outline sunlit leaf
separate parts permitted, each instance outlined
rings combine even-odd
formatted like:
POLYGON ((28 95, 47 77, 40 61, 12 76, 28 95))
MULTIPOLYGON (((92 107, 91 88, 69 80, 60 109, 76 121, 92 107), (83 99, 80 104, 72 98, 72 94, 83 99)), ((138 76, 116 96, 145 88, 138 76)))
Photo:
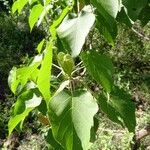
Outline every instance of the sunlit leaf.
POLYGON ((41 92, 45 100, 48 101, 50 98, 50 84, 51 74, 52 58, 52 45, 53 47, 52 41, 48 43, 47 44, 46 48, 44 52, 44 56, 41 67, 38 74, 37 84, 40 92, 41 92))
POLYGON ((41 15, 42 12, 44 8, 43 7, 41 4, 36 4, 38 5, 33 6, 33 8, 32 8, 30 13, 29 20, 30 29, 31 31, 33 27, 38 20, 40 15, 41 15))
POLYGON ((52 130, 54 137, 62 146, 65 150, 86 150, 89 145, 90 137, 90 132, 91 128, 94 124, 93 122, 93 118, 97 111, 98 111, 98 107, 96 102, 92 95, 89 92, 85 91, 77 91, 73 93, 73 95, 70 94, 62 91, 54 97, 53 98, 50 102, 50 110, 49 115, 50 121, 52 125, 52 130))
POLYGON ((69 16, 67 16, 58 28, 57 31, 59 37, 63 42, 66 49, 71 52, 72 56, 74 57, 78 56, 82 48, 84 43, 85 43, 85 39, 87 36, 89 32, 95 21, 95 15, 94 15, 91 7, 89 6, 85 6, 78 16, 78 17, 71 19, 73 18, 69 18, 69 16))
POLYGON ((25 5, 28 3, 28 0, 18 0, 16 1, 15 1, 12 7, 12 12, 14 13, 18 10, 19 15, 20 14, 25 5))
POLYGON ((8 125, 9 131, 9 135, 10 135, 17 125, 21 122, 23 122, 26 117, 27 115, 28 117, 29 112, 33 110, 36 107, 40 105, 42 98, 37 96, 32 90, 28 90, 30 91, 27 91, 21 94, 18 98, 16 104, 15 102, 14 114, 10 119, 8 125))

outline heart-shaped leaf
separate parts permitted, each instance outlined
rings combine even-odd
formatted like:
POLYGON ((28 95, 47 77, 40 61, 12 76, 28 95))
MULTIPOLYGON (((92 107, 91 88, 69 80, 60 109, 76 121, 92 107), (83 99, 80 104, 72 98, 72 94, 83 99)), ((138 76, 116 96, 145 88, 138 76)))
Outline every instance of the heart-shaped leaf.
POLYGON ((79 91, 73 92, 73 95, 70 94, 66 92, 62 91, 57 95, 50 101, 50 110, 49 115, 50 121, 52 125, 52 130, 54 137, 62 146, 65 150, 85 150, 88 148, 90 139, 90 132, 91 128, 94 124, 93 122, 93 118, 97 111, 98 111, 98 107, 96 102, 92 95, 89 92, 85 91, 79 91))
POLYGON ((86 38, 89 32, 95 21, 95 15, 93 14, 91 6, 85 6, 81 12, 79 13, 78 17, 71 19, 73 18, 69 18, 69 16, 67 16, 57 29, 57 33, 59 37, 63 42, 64 45, 67 50, 71 51, 72 56, 75 57, 79 55, 82 48, 85 42, 85 38, 86 38))

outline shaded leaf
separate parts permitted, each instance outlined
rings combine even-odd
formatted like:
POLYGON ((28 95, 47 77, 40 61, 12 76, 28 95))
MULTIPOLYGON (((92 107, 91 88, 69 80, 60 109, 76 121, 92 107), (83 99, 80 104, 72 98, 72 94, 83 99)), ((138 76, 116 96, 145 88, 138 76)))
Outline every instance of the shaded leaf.
POLYGON ((122 0, 123 5, 127 8, 127 13, 130 18, 134 21, 136 21, 136 20, 138 17, 143 8, 146 6, 148 0, 122 0))
POLYGON ((143 26, 145 26, 150 20, 150 2, 145 6, 147 7, 143 8, 140 14, 138 19, 140 20, 143 26))
POLYGON ((105 97, 104 95, 99 97, 99 101, 101 109, 106 113, 111 120, 122 125, 124 125, 128 128, 129 132, 135 132, 136 121, 135 114, 135 104, 131 101, 131 97, 123 90, 118 88, 119 87, 115 87, 111 93, 110 94, 110 99, 108 99, 106 95, 105 97))
POLYGON ((107 56, 99 54, 99 53, 93 50, 89 51, 91 52, 84 52, 82 56, 82 59, 84 64, 87 69, 87 70, 92 77, 100 84, 102 85, 107 92, 111 92, 113 86, 113 82, 112 77, 114 70, 113 65, 111 61, 107 56))
POLYGON ((54 138, 52 133, 52 129, 49 129, 48 133, 45 139, 46 139, 46 141, 49 145, 49 149, 60 150, 64 150, 61 146, 54 138))
POLYGON ((131 28, 134 22, 131 20, 127 14, 127 13, 124 7, 123 6, 121 10, 118 14, 117 19, 118 22, 124 23, 129 27, 131 28))
POLYGON ((103 16, 99 13, 98 12, 96 23, 97 23, 96 26, 100 32, 109 43, 113 46, 114 46, 114 41, 117 35, 117 25, 115 19, 108 15, 104 16, 103 16))

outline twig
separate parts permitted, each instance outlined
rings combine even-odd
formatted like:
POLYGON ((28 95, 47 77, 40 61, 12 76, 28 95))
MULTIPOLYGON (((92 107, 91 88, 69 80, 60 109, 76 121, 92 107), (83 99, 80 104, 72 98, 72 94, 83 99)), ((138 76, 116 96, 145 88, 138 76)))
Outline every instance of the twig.
POLYGON ((146 36, 144 36, 144 35, 140 33, 136 30, 133 28, 132 27, 132 31, 136 34, 138 34, 136 35, 148 41, 150 41, 150 38, 146 36))

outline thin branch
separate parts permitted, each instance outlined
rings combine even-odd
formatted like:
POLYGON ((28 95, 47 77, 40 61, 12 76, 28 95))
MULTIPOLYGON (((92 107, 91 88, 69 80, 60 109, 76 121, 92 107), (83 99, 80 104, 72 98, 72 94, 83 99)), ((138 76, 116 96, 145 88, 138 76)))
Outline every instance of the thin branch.
POLYGON ((150 41, 150 38, 146 36, 145 36, 137 31, 136 29, 132 28, 132 31, 136 34, 138 34, 136 35, 148 41, 150 41))
POLYGON ((58 66, 54 64, 51 65, 58 69, 62 71, 62 69, 58 66))

